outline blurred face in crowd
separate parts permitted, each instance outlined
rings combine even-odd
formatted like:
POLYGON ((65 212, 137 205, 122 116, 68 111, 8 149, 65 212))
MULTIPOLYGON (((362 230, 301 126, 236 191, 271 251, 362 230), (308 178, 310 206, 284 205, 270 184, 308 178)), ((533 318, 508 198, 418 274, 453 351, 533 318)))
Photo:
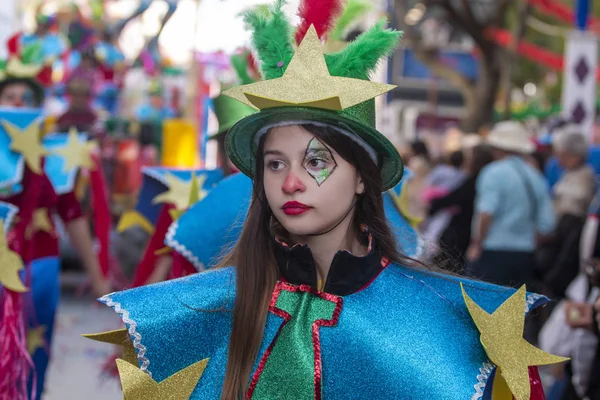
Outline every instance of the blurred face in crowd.
POLYGON ((578 155, 573 154, 563 150, 555 150, 554 154, 562 168, 567 169, 567 170, 577 168, 585 162, 585 159, 578 155))
POLYGON ((150 103, 153 108, 157 109, 161 109, 163 106, 163 99, 161 94, 152 94, 150 97, 150 103))
POLYGON ((17 82, 6 85, 5 88, 0 93, 0 106, 9 107, 34 107, 38 106, 32 89, 27 84, 20 82, 17 82))

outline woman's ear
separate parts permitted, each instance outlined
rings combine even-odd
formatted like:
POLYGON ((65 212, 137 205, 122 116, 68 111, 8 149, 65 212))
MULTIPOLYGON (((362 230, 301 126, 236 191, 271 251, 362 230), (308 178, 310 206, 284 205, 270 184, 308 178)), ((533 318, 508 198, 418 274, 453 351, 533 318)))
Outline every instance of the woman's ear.
POLYGON ((363 194, 365 190, 365 186, 361 176, 359 174, 357 177, 356 194, 358 195, 363 194))

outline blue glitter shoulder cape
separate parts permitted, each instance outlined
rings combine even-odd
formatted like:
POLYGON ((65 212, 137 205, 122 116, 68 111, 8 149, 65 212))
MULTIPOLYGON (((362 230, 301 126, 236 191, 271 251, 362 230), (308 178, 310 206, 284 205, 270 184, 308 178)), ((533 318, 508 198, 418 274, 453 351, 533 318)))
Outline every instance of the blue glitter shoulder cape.
MULTIPOLYGON (((252 180, 243 174, 237 173, 218 182, 203 200, 197 203, 188 210, 175 222, 171 225, 165 239, 165 245, 174 249, 188 260, 200 271, 213 267, 219 259, 239 238, 251 200, 252 192, 252 180), (198 221, 203 221, 202 228, 199 230, 198 221)), ((392 197, 392 193, 399 195, 402 190, 404 182, 412 176, 410 171, 406 170, 404 179, 395 187, 383 195, 385 213, 397 239, 398 243, 404 254, 414 258, 419 256, 421 249, 421 241, 415 230, 406 218, 395 205, 392 197)))
MULTIPOLYGON (((319 399, 348 399, 353 398, 426 400, 487 399, 486 383, 495 368, 490 362, 480 342, 479 334, 462 298, 460 282, 473 300, 490 314, 515 291, 511 289, 391 264, 366 288, 349 296, 339 297, 280 282, 273 293, 281 298, 282 293, 304 295, 309 308, 321 312, 327 311, 319 304, 334 299, 333 322, 322 319, 298 328, 317 341, 308 347, 318 353, 320 371, 314 377, 282 375, 294 385, 303 378, 310 392, 319 381, 319 399)), ((235 269, 230 267, 205 272, 179 279, 108 295, 99 299, 120 314, 136 350, 140 368, 158 382, 201 360, 209 358, 208 365, 189 399, 220 399, 225 372, 235 293, 235 269)), ((263 340, 252 377, 261 371, 253 398, 277 398, 286 389, 282 380, 265 382, 260 380, 267 370, 261 362, 267 351, 272 358, 283 335, 276 336, 286 317, 291 315, 289 324, 294 325, 293 311, 287 314, 278 308, 279 302, 275 296, 266 322, 263 340)), ((527 310, 548 301, 545 297, 528 293, 527 310)), ((286 349, 278 355, 293 357, 297 349, 286 349)), ((277 368, 284 370, 290 366, 283 362, 277 368)))

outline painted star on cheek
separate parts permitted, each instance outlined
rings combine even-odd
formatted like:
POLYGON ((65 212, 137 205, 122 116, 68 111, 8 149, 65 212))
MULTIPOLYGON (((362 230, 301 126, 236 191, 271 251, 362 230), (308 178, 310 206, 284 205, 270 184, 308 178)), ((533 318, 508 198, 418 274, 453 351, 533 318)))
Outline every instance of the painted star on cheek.
POLYGON ((303 166, 310 176, 317 182, 318 186, 321 186, 331 175, 335 171, 337 164, 331 150, 316 137, 313 137, 308 143, 303 162, 303 166))

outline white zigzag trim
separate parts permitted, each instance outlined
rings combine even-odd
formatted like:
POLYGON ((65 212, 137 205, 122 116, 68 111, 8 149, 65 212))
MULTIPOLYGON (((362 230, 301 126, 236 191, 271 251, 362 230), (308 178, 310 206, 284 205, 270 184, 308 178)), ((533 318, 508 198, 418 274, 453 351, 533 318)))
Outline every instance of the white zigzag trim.
POLYGON ((4 221, 4 226, 5 232, 8 232, 12 225, 14 217, 18 213, 19 209, 19 208, 9 203, 6 203, 0 200, 0 204, 2 204, 2 206, 6 207, 8 211, 4 221))
POLYGON ((484 362, 482 368, 479 369, 480 373, 477 376, 478 383, 474 387, 476 392, 472 395, 471 400, 475 400, 480 399, 483 397, 485 386, 486 388, 487 381, 494 367, 494 365, 489 362, 484 362))
POLYGON ((120 303, 112 301, 110 295, 106 295, 99 299, 99 300, 108 306, 114 309, 114 311, 121 315, 122 321, 128 325, 128 332, 133 338, 133 345, 137 350, 137 357, 141 364, 140 369, 145 372, 152 378, 152 373, 148 369, 150 362, 145 355, 146 351, 146 347, 141 342, 142 338, 141 334, 137 330, 137 324, 134 320, 130 318, 128 311, 122 308, 120 303))
POLYGON ((187 260, 193 264, 196 269, 200 272, 204 271, 206 269, 204 265, 193 252, 186 248, 186 246, 182 244, 174 238, 176 232, 178 228, 178 221, 175 221, 169 226, 168 231, 165 237, 165 243, 187 259, 187 260))

